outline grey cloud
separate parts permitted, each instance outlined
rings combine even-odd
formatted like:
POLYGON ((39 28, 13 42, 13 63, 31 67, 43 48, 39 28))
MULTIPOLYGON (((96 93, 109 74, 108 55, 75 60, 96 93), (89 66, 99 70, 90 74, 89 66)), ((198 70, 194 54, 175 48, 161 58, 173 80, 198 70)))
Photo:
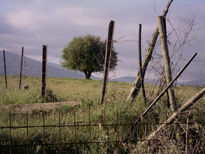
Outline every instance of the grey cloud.
MULTIPOLYGON (((137 31, 139 23, 143 24, 143 48, 147 48, 146 40, 150 40, 153 32, 157 25, 156 22, 156 17, 161 14, 167 2, 163 0, 157 0, 150 2, 150 0, 140 1, 122 1, 124 0, 115 1, 110 5, 111 2, 107 0, 103 1, 89 0, 63 0, 59 1, 55 0, 18 0, 20 1, 9 2, 5 2, 1 4, 8 3, 5 5, 12 5, 13 9, 6 10, 4 14, 1 11, 0 22, 1 26, 0 35, 0 48, 8 48, 19 54, 21 45, 25 45, 26 54, 32 56, 41 56, 42 44, 48 44, 49 56, 60 59, 61 55, 61 51, 73 37, 82 35, 91 34, 98 35, 104 39, 106 38, 107 34, 108 23, 112 19, 116 21, 114 36, 114 40, 124 36, 126 37, 114 44, 116 49, 119 53, 119 59, 121 59, 118 69, 131 70, 135 71, 138 66, 137 55, 137 31), (7 13, 17 12, 22 10, 30 12, 30 18, 32 22, 36 26, 32 29, 28 26, 22 28, 9 24, 6 18, 7 13), (69 13, 69 7, 74 9, 71 16, 69 13), (75 8, 79 8, 82 12, 75 12, 75 8), (11 36, 5 38, 5 34, 11 36), (60 13, 56 11, 65 11, 60 13)), ((187 5, 183 9, 180 5, 186 3, 186 1, 175 1, 171 7, 170 10, 171 15, 169 16, 173 21, 178 16, 186 17, 187 11, 189 17, 191 13, 186 8, 193 8, 187 5)), ((190 51, 184 55, 189 56, 194 49, 199 50, 200 57, 205 57, 204 53, 201 50, 205 48, 203 41, 204 37, 204 30, 197 33, 198 41, 196 39, 196 46, 185 48, 190 51)), ((197 14, 199 22, 205 15, 197 14)), ((205 14, 204 9, 200 9, 200 12, 205 14)), ((195 2, 194 0, 189 0, 189 4, 195 2)), ((204 8, 201 4, 199 8, 204 8)), ((144 56, 145 52, 143 49, 143 56, 144 56)), ((197 9, 199 6, 195 5, 197 9)), ((203 65, 199 67, 205 67, 203 65)))

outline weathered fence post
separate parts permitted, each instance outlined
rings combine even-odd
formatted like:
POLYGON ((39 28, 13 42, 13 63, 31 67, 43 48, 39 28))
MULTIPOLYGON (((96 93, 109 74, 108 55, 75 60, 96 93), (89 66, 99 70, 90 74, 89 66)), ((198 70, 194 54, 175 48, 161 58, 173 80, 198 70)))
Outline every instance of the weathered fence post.
POLYGON ((102 106, 104 99, 104 98, 106 91, 106 86, 109 73, 109 69, 111 61, 112 49, 113 38, 114 28, 114 23, 115 25, 114 21, 111 20, 109 24, 108 34, 108 38, 106 44, 106 52, 105 57, 104 72, 104 77, 102 91, 101 101, 100 103, 102 106))
POLYGON ((45 45, 43 45, 42 60, 42 94, 43 102, 45 102, 46 88, 46 75, 47 61, 47 46, 45 45))
POLYGON ((160 94, 160 95, 157 96, 152 102, 149 106, 143 113, 141 117, 136 120, 135 121, 132 126, 131 129, 132 130, 134 129, 136 124, 141 120, 141 118, 145 116, 151 109, 159 100, 164 94, 173 84, 183 72, 189 65, 195 57, 197 54, 198 53, 194 53, 192 56, 184 66, 178 73, 176 76, 166 87, 160 94))
POLYGON ((159 134, 157 133, 168 125, 172 123, 176 118, 177 117, 184 111, 194 104, 200 99, 205 96, 205 89, 204 87, 201 91, 196 94, 186 102, 175 112, 161 125, 153 132, 148 136, 142 144, 146 144, 155 137, 157 136, 155 135, 159 134))
MULTIPOLYGON (((143 62, 142 69, 142 74, 143 78, 144 78, 146 71, 148 65, 152 57, 152 54, 158 37, 159 33, 158 28, 156 28, 156 29, 152 36, 152 39, 146 52, 146 54, 145 58, 143 62)), ((134 82, 132 87, 131 88, 130 92, 127 98, 127 101, 134 101, 134 100, 137 96, 138 95, 141 84, 140 76, 141 78, 139 71, 137 75, 137 76, 134 82)), ((173 1, 174 0, 170 0, 167 5, 165 9, 162 14, 163 17, 164 15, 164 18, 167 14, 170 6, 173 1)))
POLYGON ((22 47, 21 60, 20 70, 20 74, 19 87, 19 91, 21 89, 22 77, 23 65, 24 51, 24 47, 22 47))
MULTIPOLYGON (((191 98, 186 102, 175 112, 161 125, 154 131, 148 136, 146 138, 142 143, 142 145, 144 145, 148 144, 151 140, 155 138, 160 131, 170 124, 178 117, 179 117, 180 114, 194 104, 200 99, 205 96, 205 88, 203 89, 198 93, 191 98)), ((135 153, 137 150, 137 148, 133 150, 132 153, 135 153)))
POLYGON ((142 74, 142 62, 141 47, 141 38, 142 26, 143 25, 139 24, 138 39, 138 52, 139 56, 138 54, 139 58, 139 65, 140 77, 142 90, 142 94, 144 99, 145 104, 146 102, 146 95, 144 85, 144 78, 142 74))
MULTIPOLYGON (((172 80, 172 75, 170 61, 169 52, 167 42, 167 36, 166 25, 166 21, 164 17, 160 16, 157 19, 158 23, 158 27, 160 35, 161 46, 162 48, 162 52, 164 63, 165 72, 166 78, 166 84, 168 85, 172 80)), ((168 90, 168 94, 170 103, 170 105, 172 112, 176 111, 176 102, 174 92, 174 90, 171 86, 168 90)))
POLYGON ((4 68, 4 72, 5 80, 5 84, 6 90, 8 86, 7 85, 7 72, 6 68, 7 70, 6 65, 6 61, 5 50, 3 50, 3 54, 4 68))

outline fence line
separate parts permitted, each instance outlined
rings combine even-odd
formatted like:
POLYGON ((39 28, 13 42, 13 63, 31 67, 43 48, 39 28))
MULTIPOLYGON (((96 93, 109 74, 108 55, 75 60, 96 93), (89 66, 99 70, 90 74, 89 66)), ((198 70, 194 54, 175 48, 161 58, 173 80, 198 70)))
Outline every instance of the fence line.
MULTIPOLYGON (((39 129, 41 127, 43 134, 39 137, 42 138, 42 143, 38 143, 38 146, 41 146, 43 153, 48 153, 49 149, 49 146, 54 146, 58 147, 58 152, 61 153, 64 151, 64 146, 73 146, 73 153, 79 153, 79 149, 83 146, 87 145, 89 151, 91 154, 94 144, 98 147, 101 146, 106 149, 107 144, 111 144, 115 145, 115 149, 119 154, 121 149, 124 142, 125 135, 128 139, 128 143, 136 143, 136 141, 145 141, 145 137, 154 129, 162 123, 155 123, 151 124, 147 122, 142 121, 141 123, 137 123, 139 127, 136 130, 135 135, 131 134, 132 133, 131 128, 133 124, 132 118, 132 114, 130 112, 127 122, 120 122, 119 116, 119 112, 117 109, 115 113, 115 118, 112 122, 106 118, 106 113, 104 109, 102 111, 101 118, 97 121, 95 120, 91 121, 91 111, 89 107, 88 116, 88 121, 77 120, 76 111, 73 111, 73 121, 69 123, 63 123, 63 117, 62 112, 59 108, 58 112, 58 116, 54 117, 59 120, 54 124, 46 124, 46 117, 49 116, 45 111, 42 111, 41 117, 42 119, 42 125, 29 125, 29 113, 23 114, 21 115, 25 115, 24 121, 25 125, 17 125, 12 122, 16 119, 13 119, 15 113, 9 112, 9 126, 0 126, 0 131, 4 129, 9 130, 9 142, 4 144, 0 144, 1 149, 7 150, 9 149, 10 154, 14 153, 13 149, 22 147, 26 148, 26 153, 30 153, 31 149, 35 146, 30 139, 31 135, 30 133, 30 129, 35 128, 39 129), (13 132, 18 129, 24 129, 26 132, 26 140, 24 144, 13 143, 13 132), (63 142, 62 136, 62 129, 72 129, 74 136, 74 140, 63 142), (80 140, 79 135, 81 135, 80 128, 86 128, 89 136, 87 140, 80 140), (59 135, 56 143, 49 142, 48 135, 58 135, 59 135), (45 130, 49 128, 53 129, 58 128, 58 134, 53 134, 45 130), (100 140, 96 140, 96 136, 101 135, 101 130, 105 131, 104 138, 101 136, 100 140), (115 138, 110 139, 109 135, 109 131, 113 129, 115 138), (129 130, 129 133, 123 132, 122 126, 126 128, 123 130, 129 130)), ((187 122, 180 124, 186 128, 187 122)), ((178 125, 178 122, 171 124, 174 125, 178 125)), ((189 122, 189 124, 193 124, 193 122, 189 122)), ((198 140, 203 141, 203 138, 198 140)), ((31 115, 32 117, 37 115, 31 115)), ((202 125, 204 130, 205 127, 202 125)))

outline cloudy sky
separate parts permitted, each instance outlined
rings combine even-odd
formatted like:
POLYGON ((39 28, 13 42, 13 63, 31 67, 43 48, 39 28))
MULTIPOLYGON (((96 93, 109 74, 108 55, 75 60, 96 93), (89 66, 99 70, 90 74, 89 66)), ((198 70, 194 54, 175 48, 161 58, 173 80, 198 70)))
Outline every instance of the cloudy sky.
MULTIPOLYGON (((123 76, 135 76, 138 68, 137 53, 137 36, 138 24, 143 24, 143 49, 147 49, 147 43, 145 43, 151 39, 151 36, 157 25, 156 17, 160 15, 169 0, 131 0, 127 1, 123 0, 103 0, 99 1, 95 0, 17 0, 13 1, 7 0, 0 0, 0 48, 20 55, 21 46, 25 46, 25 55, 34 59, 39 60, 41 59, 41 50, 43 44, 48 45, 48 61, 54 63, 60 63, 61 61, 62 50, 73 37, 89 34, 97 35, 106 40, 108 25, 111 19, 116 22, 115 26, 114 39, 117 41, 114 44, 119 57, 119 64, 117 70, 112 75, 113 78, 123 76)), ((185 30, 187 22, 191 20, 194 16, 195 22, 194 30, 190 35, 191 42, 185 46, 181 52, 184 60, 180 65, 186 62, 184 61, 196 51, 198 53, 198 57, 187 72, 186 79, 196 79, 205 78, 205 74, 203 69, 205 66, 205 13, 205 0, 174 0, 169 13, 168 17, 176 30, 185 30)), ((143 57, 146 50, 143 50, 143 57)))

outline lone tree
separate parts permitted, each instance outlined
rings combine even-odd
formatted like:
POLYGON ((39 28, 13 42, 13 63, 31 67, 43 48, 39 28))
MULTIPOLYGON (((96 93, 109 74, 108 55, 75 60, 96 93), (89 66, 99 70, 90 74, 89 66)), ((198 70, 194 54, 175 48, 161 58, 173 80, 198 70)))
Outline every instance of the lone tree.
MULTIPOLYGON (((71 42, 63 49, 63 53, 62 58, 63 59, 62 66, 68 69, 73 70, 78 70, 84 73, 86 79, 90 79, 92 73, 95 72, 102 72, 104 69, 105 53, 106 49, 106 45, 105 41, 101 41, 99 36, 87 35, 83 37, 77 37, 73 38, 71 42)), ((118 53, 113 50, 112 51, 112 56, 110 66, 110 70, 113 70, 117 65, 118 57, 117 59, 117 54, 118 53)))

